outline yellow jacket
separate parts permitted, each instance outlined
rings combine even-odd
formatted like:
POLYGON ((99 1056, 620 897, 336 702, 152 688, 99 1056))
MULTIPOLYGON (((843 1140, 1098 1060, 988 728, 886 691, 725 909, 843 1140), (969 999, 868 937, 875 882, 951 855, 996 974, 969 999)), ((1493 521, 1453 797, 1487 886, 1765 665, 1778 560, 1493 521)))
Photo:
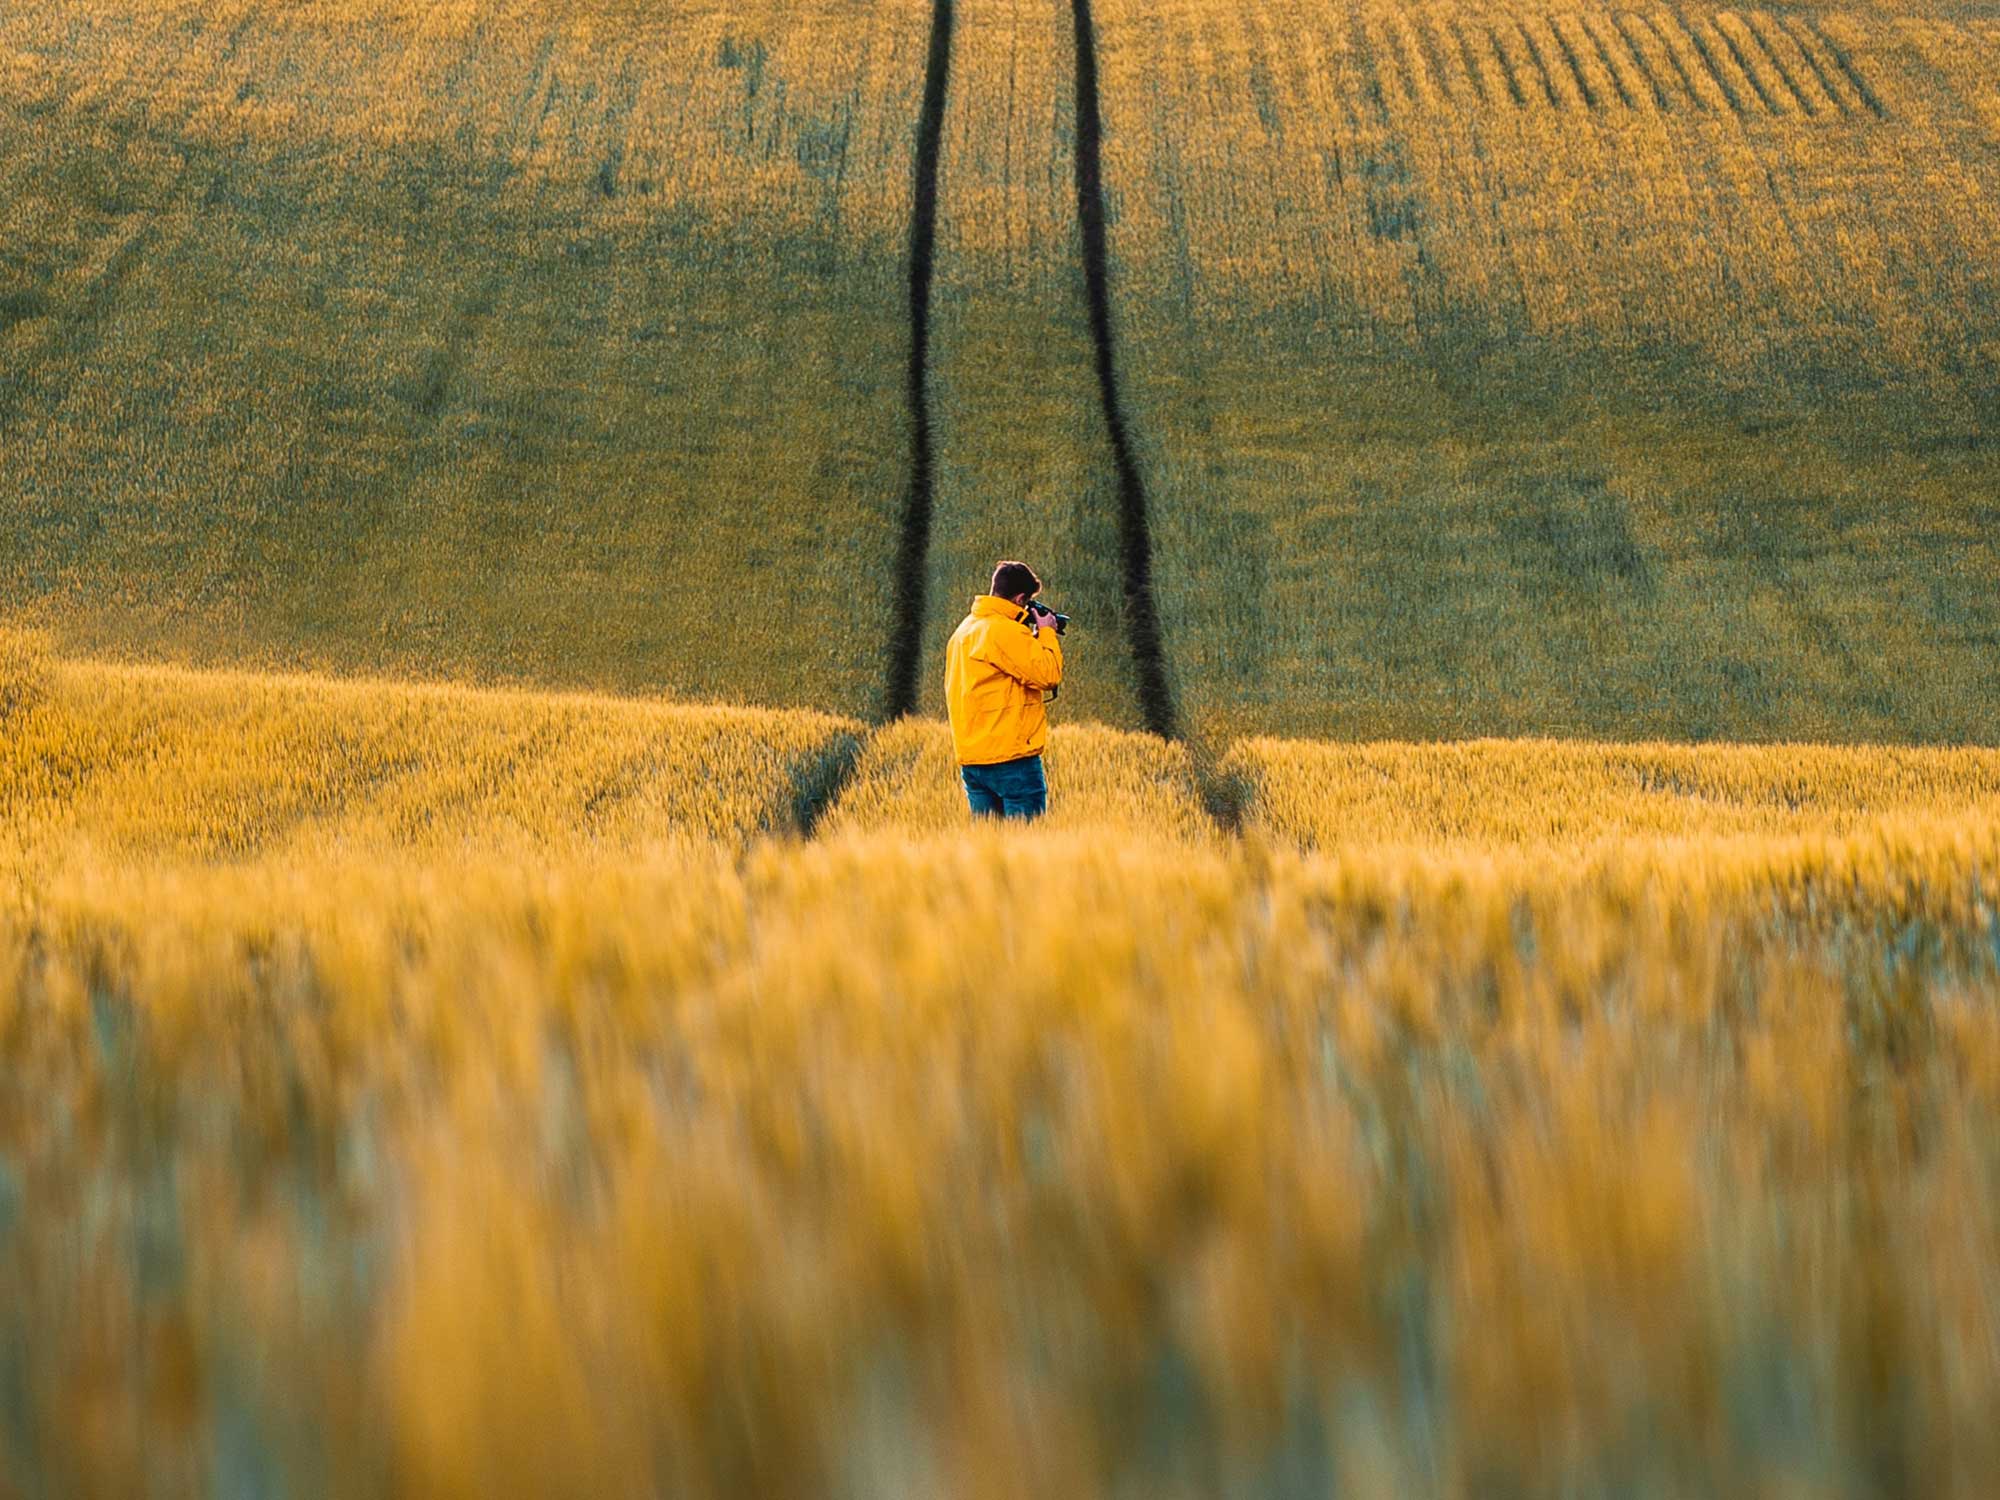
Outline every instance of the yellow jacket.
POLYGON ((1048 728, 1043 695, 1060 684, 1064 668, 1060 639, 1052 627, 1033 632, 1021 619, 1024 610, 1006 599, 983 594, 972 601, 971 612, 952 635, 947 651, 946 696, 958 762, 967 765, 989 765, 1040 754, 1047 743, 1048 728))

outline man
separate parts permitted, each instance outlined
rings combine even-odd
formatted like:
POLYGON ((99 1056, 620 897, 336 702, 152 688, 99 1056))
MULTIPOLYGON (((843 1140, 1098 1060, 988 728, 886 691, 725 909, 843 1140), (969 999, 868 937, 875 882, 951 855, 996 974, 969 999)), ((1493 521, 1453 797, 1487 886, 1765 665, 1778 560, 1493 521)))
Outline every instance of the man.
POLYGON ((1047 811, 1047 789, 1041 757, 1049 734, 1044 699, 1062 683, 1063 659, 1060 637, 1054 626, 1041 624, 1030 604, 1043 587, 1040 579, 1024 562, 1002 561, 993 573, 989 593, 972 600, 971 611, 951 638, 947 651, 946 692, 957 760, 973 814, 1032 820, 1047 811))

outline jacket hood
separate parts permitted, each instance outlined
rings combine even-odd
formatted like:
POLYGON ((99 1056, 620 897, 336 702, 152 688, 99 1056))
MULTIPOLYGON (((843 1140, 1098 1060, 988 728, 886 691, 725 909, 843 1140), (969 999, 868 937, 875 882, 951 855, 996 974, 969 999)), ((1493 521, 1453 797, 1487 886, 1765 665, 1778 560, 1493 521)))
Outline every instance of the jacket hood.
POLYGON ((987 594, 974 597, 971 604, 971 614, 981 618, 1002 617, 1018 621, 1023 611, 1021 607, 1010 600, 997 596, 987 594))

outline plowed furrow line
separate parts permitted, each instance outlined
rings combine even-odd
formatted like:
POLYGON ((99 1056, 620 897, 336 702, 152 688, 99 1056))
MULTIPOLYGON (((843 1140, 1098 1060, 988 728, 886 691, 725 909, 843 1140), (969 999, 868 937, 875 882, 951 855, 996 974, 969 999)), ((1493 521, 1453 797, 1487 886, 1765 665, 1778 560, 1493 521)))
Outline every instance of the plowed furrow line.
POLYGON ((1712 110, 1713 106, 1696 85, 1695 81, 1673 40, 1653 17, 1639 14, 1634 20, 1652 34, 1680 83, 1682 89, 1698 110, 1705 112, 1712 110))
POLYGON ((1447 27, 1454 42, 1473 91, 1481 103, 1491 102, 1485 77, 1476 59, 1472 45, 1463 28, 1455 22, 1447 22, 1447 27))
POLYGON ((1427 18, 1420 17, 1409 23, 1417 39, 1417 44, 1434 85, 1444 99, 1449 100, 1455 97, 1457 91, 1432 27, 1427 18))
POLYGON ((1550 31, 1555 40, 1555 44, 1586 108, 1595 112, 1600 106, 1600 96, 1587 77, 1571 40, 1566 34, 1559 18, 1550 21, 1550 31))
MULTIPOLYGON (((1754 14, 1746 14, 1735 18, 1750 40, 1744 49, 1754 57, 1761 57, 1775 73, 1783 91, 1780 97, 1788 96, 1791 103, 1810 118, 1818 115, 1818 109, 1799 86, 1791 71, 1757 25, 1754 14)), ((1774 94, 1780 93, 1778 89, 1773 89, 1774 94)))
POLYGON ((1738 91, 1726 78, 1699 26, 1689 26, 1683 23, 1682 29, 1713 84, 1723 97, 1731 111, 1740 115, 1744 113, 1744 103, 1738 91))
POLYGON ((1840 111, 1840 107, 1829 91, 1824 90, 1812 75, 1809 60, 1768 12, 1748 12, 1745 17, 1745 23, 1784 82, 1809 118, 1840 111))
POLYGON ((1517 107, 1526 107, 1527 97, 1513 61, 1501 41, 1498 31, 1489 25, 1486 29, 1488 44, 1497 62, 1509 94, 1517 107))
POLYGON ((1370 28, 1371 42, 1389 55, 1391 65, 1389 70, 1396 77, 1400 92, 1405 100, 1413 105, 1422 103, 1422 95, 1417 79, 1417 68, 1407 49, 1406 40, 1395 17, 1391 17, 1379 30, 1379 40, 1374 33, 1376 28, 1370 28), (1380 45, 1380 41, 1386 41, 1386 48, 1380 45))
POLYGON ((1542 93, 1549 107, 1555 109, 1561 108, 1561 100, 1546 60, 1540 48, 1524 23, 1517 22, 1516 27, 1528 54, 1542 93))

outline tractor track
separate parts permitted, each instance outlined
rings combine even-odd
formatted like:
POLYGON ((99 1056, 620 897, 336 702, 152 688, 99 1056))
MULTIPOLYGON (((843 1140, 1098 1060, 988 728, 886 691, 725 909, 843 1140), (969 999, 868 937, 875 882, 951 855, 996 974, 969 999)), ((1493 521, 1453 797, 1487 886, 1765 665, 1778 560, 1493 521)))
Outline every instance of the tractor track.
POLYGON ((884 711, 886 720, 900 718, 916 712, 928 598, 928 562, 935 495, 935 445, 929 398, 929 372, 942 136, 948 99, 955 14, 953 0, 934 0, 929 51, 914 166, 913 207, 908 253, 910 344, 906 391, 911 425, 911 469, 895 562, 898 622, 891 634, 884 711))
POLYGON ((1178 716, 1168 673, 1153 581, 1148 497, 1119 390, 1110 287, 1107 217, 1102 170, 1102 139, 1097 38, 1090 0, 1072 0, 1075 35, 1076 185, 1088 308, 1099 390, 1118 482, 1120 554, 1124 612, 1142 722, 1149 731, 1168 739, 1180 738, 1178 716))
MULTIPOLYGON (((1116 473, 1122 606, 1141 722, 1150 733, 1187 744, 1204 800, 1224 829, 1236 826, 1239 799, 1216 772, 1206 747, 1183 733, 1170 678, 1154 586, 1148 494, 1120 391, 1109 269, 1108 220, 1103 174, 1097 33, 1090 0, 1071 0, 1075 32, 1075 180, 1086 298, 1100 401, 1116 473)), ((931 406, 930 367, 943 131, 950 90, 956 0, 934 0, 928 60, 914 163, 913 204, 908 253, 910 345, 907 375, 911 460, 895 563, 898 627, 892 632, 882 719, 889 722, 917 712, 929 599, 928 563, 935 508, 936 452, 931 406)), ((806 800, 814 807, 797 818, 809 837, 852 773, 856 757, 844 756, 806 800)))

